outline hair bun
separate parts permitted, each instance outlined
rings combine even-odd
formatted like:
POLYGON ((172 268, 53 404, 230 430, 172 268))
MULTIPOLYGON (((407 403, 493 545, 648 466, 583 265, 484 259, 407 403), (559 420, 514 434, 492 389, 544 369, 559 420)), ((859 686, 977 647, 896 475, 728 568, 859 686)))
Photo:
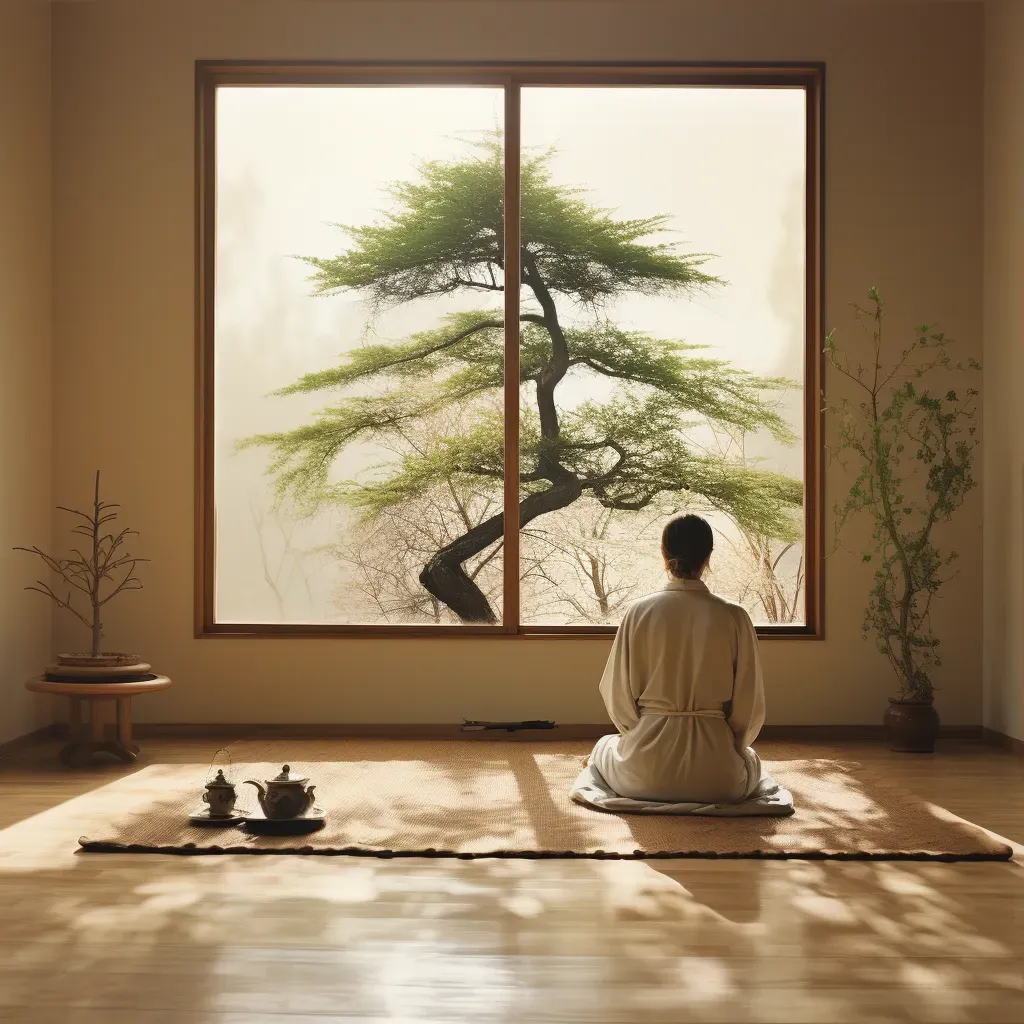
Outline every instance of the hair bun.
POLYGON ((709 558, 714 546, 713 532, 709 522, 698 516, 690 514, 669 521, 662 532, 662 553, 668 570, 677 578, 694 578, 709 558))

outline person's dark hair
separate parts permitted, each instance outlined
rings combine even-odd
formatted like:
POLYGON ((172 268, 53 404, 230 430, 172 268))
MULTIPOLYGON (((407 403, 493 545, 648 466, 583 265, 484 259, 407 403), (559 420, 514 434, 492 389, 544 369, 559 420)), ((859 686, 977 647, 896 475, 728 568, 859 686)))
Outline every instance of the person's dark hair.
POLYGON ((696 578, 699 570, 712 553, 713 547, 713 531, 708 522, 697 515, 689 514, 671 520, 665 527, 662 534, 662 552, 668 571, 676 578, 696 578))

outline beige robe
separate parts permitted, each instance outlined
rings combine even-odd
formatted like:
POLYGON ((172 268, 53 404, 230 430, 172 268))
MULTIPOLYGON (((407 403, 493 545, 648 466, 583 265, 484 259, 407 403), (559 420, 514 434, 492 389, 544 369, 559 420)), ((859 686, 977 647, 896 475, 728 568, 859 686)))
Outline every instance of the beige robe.
POLYGON ((603 737, 595 747, 591 762, 616 794, 637 799, 679 802, 736 803, 748 798, 762 778, 759 760, 750 747, 764 722, 765 706, 757 637, 746 610, 715 596, 699 581, 674 579, 664 590, 637 601, 628 608, 615 639, 600 686, 607 711, 621 735, 603 737))

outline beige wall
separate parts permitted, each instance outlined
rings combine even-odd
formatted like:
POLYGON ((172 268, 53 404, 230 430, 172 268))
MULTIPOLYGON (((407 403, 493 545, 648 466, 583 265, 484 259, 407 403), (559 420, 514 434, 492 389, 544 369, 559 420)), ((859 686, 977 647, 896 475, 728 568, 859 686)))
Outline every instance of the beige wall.
POLYGON ((1012 1, 986 4, 984 346, 986 392, 984 481, 985 582, 984 605, 984 725, 1024 740, 1024 412, 1021 395, 1024 388, 1024 4, 1012 1))
POLYGON ((28 732, 49 721, 50 703, 35 698, 23 689, 23 680, 40 670, 51 653, 51 609, 43 597, 22 592, 23 587, 37 577, 29 556, 11 551, 14 544, 49 546, 52 460, 51 353, 50 21, 48 6, 38 0, 4 0, 0 5, 0 743, 28 732))
MULTIPOLYGON (((197 641, 192 638, 193 468, 193 61, 197 58, 648 60, 825 60, 828 64, 827 283, 830 321, 847 325, 846 304, 877 283, 889 298, 892 327, 939 318, 970 354, 981 356, 981 9, 966 4, 913 5, 717 2, 373 2, 300 3, 271 0, 101 0, 56 6, 54 27, 57 409, 56 490, 62 501, 80 500, 99 465, 151 559, 143 595, 128 595, 112 615, 111 642, 143 653, 177 681, 170 693, 140 703, 139 717, 167 721, 453 721, 463 717, 549 717, 566 722, 593 722, 604 717, 594 689, 608 643, 582 640, 197 641)), ((771 721, 778 723, 877 723, 894 680, 857 628, 868 578, 854 556, 843 553, 828 564, 828 641, 764 643, 771 721)), ((946 644, 939 705, 946 722, 978 723, 981 712, 981 504, 977 493, 945 537, 963 554, 963 574, 935 613, 946 644)), ((828 479, 832 499, 842 487, 837 473, 828 479)))

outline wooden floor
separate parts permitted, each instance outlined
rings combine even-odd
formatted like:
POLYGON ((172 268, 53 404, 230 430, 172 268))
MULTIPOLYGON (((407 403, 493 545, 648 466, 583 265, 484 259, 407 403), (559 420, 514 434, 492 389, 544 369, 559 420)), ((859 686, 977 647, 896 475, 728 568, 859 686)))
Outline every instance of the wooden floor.
MULTIPOLYGON (((1012 863, 663 862, 382 860, 337 858, 124 856, 76 853, 77 837, 113 809, 103 787, 132 769, 110 763, 73 773, 58 766, 51 746, 0 762, 0 1020, 38 1024, 223 1024, 405 1022, 657 1024, 694 1021, 841 1024, 845 1022, 1024 1022, 1024 759, 976 745, 948 743, 935 757, 892 754, 866 744, 831 747, 829 752, 883 766, 907 788, 1013 841, 1018 855, 1012 863), (52 809, 79 796, 73 808, 52 809)), ((162 762, 208 763, 217 744, 205 739, 145 742, 140 765, 162 762)))

